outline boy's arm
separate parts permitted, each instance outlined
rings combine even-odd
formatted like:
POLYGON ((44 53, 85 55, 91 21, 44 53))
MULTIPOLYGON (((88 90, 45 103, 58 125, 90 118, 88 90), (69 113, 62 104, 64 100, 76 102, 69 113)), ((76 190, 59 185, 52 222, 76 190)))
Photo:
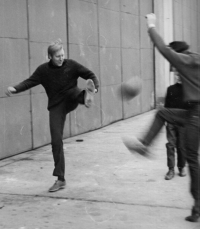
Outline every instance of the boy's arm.
POLYGON ((40 70, 39 69, 35 69, 37 70, 31 75, 31 77, 14 86, 10 86, 8 87, 6 92, 4 93, 8 96, 11 96, 11 94, 19 93, 29 89, 40 84, 41 82, 40 78, 41 78, 40 70))
POLYGON ((166 45, 163 39, 157 32, 155 28, 156 21, 156 17, 155 14, 151 13, 151 14, 146 15, 149 35, 151 39, 155 46, 162 55, 178 70, 182 69, 182 65, 190 64, 193 61, 189 54, 187 55, 182 53, 178 53, 176 52, 166 45))

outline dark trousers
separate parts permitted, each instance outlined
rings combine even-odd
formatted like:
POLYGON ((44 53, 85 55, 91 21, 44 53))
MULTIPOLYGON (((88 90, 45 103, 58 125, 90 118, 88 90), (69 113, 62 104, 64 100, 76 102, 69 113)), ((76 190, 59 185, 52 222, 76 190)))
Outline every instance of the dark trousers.
POLYGON ((173 125, 169 123, 167 123, 166 129, 166 133, 168 142, 166 143, 167 153, 167 167, 168 165, 169 169, 173 169, 175 166, 175 150, 177 154, 177 166, 179 169, 185 167, 186 160, 185 156, 185 152, 184 141, 185 143, 184 136, 184 127, 176 125, 173 125))
POLYGON ((67 99, 63 101, 49 110, 49 118, 50 126, 51 142, 54 161, 54 165, 53 176, 64 177, 65 173, 65 162, 63 146, 63 132, 66 118, 67 114, 76 109, 79 103, 80 104, 84 104, 84 91, 80 90, 79 94, 74 98, 70 99, 67 99))
POLYGON ((159 132, 165 123, 166 122, 176 125, 185 126, 185 134, 184 138, 185 144, 186 160, 188 164, 189 168, 191 181, 190 188, 191 193, 195 201, 195 203, 198 207, 200 212, 200 163, 198 153, 199 146, 200 128, 200 105, 196 103, 189 103, 188 106, 188 110, 169 109, 165 108, 158 111, 152 124, 149 130, 146 135, 141 141, 148 146, 152 142, 159 132))

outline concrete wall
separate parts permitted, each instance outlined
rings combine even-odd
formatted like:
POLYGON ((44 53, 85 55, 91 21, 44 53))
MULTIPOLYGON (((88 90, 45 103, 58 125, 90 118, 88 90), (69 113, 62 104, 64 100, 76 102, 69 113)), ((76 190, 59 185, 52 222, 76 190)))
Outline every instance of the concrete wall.
MULTIPOLYGON (((50 143, 47 103, 47 97, 43 88, 38 86, 28 91, 9 97, 5 97, 5 91, 8 86, 16 84, 30 76, 38 65, 47 61, 46 49, 51 41, 61 38, 64 44, 67 57, 74 59, 83 64, 95 72, 100 81, 100 89, 95 98, 95 105, 90 110, 81 105, 67 117, 64 133, 65 138, 96 129, 122 119, 125 119, 150 110, 154 108, 155 81, 154 76, 154 50, 147 33, 146 22, 144 17, 148 12, 153 12, 155 4, 153 0, 0 0, 0 7, 0 82, 0 159, 16 154, 50 143), (142 79, 142 93, 130 102, 124 101, 118 97, 121 82, 137 75, 142 79)), ((195 7, 191 8, 186 7, 185 1, 174 1, 186 11, 190 9, 190 16, 194 10, 199 18, 199 3, 196 12, 195 7)), ((182 26, 185 36, 193 31, 191 40, 196 35, 193 27, 188 31, 188 26, 182 26)), ((80 79, 79 86, 84 88, 86 82, 80 79)), ((164 0, 157 0, 163 9, 164 0)), ((160 18, 159 23, 163 23, 160 18)), ((200 38, 195 37, 196 41, 200 38)))

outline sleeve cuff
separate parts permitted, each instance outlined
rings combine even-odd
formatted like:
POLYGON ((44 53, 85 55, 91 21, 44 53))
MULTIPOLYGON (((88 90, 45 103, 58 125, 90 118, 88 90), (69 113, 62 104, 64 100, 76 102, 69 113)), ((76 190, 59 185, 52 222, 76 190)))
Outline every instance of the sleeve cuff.
POLYGON ((149 30, 151 28, 155 28, 155 24, 149 24, 148 26, 149 30))

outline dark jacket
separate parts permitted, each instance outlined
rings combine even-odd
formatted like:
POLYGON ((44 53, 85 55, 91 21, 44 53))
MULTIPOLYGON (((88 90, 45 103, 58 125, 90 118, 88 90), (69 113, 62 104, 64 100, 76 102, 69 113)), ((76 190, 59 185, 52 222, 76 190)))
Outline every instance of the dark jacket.
POLYGON ((188 51, 186 52, 188 53, 178 53, 172 50, 171 48, 166 45, 161 37, 157 32, 155 28, 150 28, 148 31, 151 39, 161 54, 169 61, 172 66, 174 66, 181 75, 181 79, 183 87, 184 99, 184 101, 196 102, 200 102, 200 55, 196 53, 192 53, 188 51))
POLYGON ((177 83, 173 85, 172 85, 167 88, 167 94, 166 92, 165 102, 164 106, 167 108, 173 108, 180 109, 184 109, 185 107, 183 99, 183 88, 181 83, 177 83))
POLYGON ((99 86, 99 82, 97 78, 94 73, 87 68, 73 60, 69 59, 65 59, 62 66, 58 67, 53 65, 51 61, 50 61, 39 66, 31 76, 31 77, 25 80, 19 84, 14 87, 18 93, 29 89, 40 84, 44 87, 48 97, 48 109, 56 105, 66 99, 67 97, 69 101, 74 99, 80 91, 77 86, 78 80, 79 76, 80 77, 86 80, 88 79, 92 79, 97 90, 99 86))

